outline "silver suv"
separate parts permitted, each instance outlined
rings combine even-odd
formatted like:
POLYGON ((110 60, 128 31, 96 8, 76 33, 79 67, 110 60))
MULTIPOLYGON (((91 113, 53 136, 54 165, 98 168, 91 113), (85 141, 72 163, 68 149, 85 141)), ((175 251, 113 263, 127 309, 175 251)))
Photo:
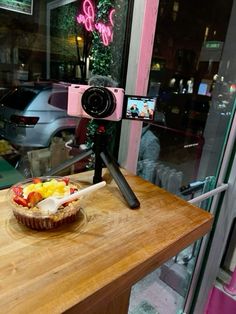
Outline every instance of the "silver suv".
POLYGON ((4 138, 17 147, 22 148, 26 147, 39 148, 48 147, 50 144, 53 137, 60 135, 64 132, 74 134, 76 126, 79 124, 80 118, 69 116, 67 113, 67 97, 68 93, 66 85, 58 84, 35 84, 32 86, 24 86, 18 87, 10 91, 0 99, 0 137, 4 138))

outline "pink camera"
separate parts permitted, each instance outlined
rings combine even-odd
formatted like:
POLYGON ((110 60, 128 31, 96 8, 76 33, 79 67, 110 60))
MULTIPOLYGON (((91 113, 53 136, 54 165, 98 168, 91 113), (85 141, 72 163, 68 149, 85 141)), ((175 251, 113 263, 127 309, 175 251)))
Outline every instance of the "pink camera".
POLYGON ((68 89, 68 115, 97 119, 102 119, 114 121, 118 121, 122 119, 123 109, 124 90, 120 88, 102 87, 91 86, 85 85, 80 85, 72 84, 68 89))

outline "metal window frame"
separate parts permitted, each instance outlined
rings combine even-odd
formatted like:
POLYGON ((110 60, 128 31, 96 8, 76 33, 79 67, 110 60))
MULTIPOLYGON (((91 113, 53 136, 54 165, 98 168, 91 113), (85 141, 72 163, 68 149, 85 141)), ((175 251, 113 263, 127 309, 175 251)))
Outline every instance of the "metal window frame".
MULTIPOLYGON (((218 275, 222 258, 224 253, 224 249, 226 245, 233 220, 236 216, 236 180, 235 176, 236 170, 236 154, 233 157, 236 138, 236 114, 234 114, 231 130, 230 130, 223 159, 221 165, 217 183, 218 187, 210 192, 209 197, 214 196, 212 203, 210 212, 215 215, 215 220, 212 232, 208 234, 203 239, 193 275, 192 281, 187 298, 185 301, 184 312, 187 313, 204 313, 204 309, 208 301, 208 297, 218 275), (232 158, 233 160, 228 181, 227 183, 223 183, 226 178, 232 158)), ((192 200, 194 202, 199 200, 197 198, 192 200)))

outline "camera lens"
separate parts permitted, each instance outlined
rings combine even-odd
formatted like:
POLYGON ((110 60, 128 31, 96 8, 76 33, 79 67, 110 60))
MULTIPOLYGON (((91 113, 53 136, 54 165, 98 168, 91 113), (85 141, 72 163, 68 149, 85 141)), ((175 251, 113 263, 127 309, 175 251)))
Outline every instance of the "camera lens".
POLYGON ((114 111, 116 107, 116 99, 114 95, 110 90, 103 87, 91 87, 88 89, 83 93, 81 101, 82 101, 82 107, 87 114, 95 118, 105 118, 111 115, 114 111))

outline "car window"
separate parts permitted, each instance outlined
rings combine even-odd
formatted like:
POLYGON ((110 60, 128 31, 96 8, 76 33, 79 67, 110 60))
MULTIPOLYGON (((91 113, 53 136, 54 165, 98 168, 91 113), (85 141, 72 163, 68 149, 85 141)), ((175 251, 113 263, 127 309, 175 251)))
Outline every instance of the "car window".
POLYGON ((60 109, 67 110, 68 92, 66 91, 58 91, 56 92, 52 92, 52 93, 49 99, 49 104, 60 109))
POLYGON ((5 106, 14 109, 23 110, 27 109, 26 108, 34 98, 37 94, 38 92, 31 89, 27 89, 17 88, 7 94, 2 98, 0 102, 5 106))

